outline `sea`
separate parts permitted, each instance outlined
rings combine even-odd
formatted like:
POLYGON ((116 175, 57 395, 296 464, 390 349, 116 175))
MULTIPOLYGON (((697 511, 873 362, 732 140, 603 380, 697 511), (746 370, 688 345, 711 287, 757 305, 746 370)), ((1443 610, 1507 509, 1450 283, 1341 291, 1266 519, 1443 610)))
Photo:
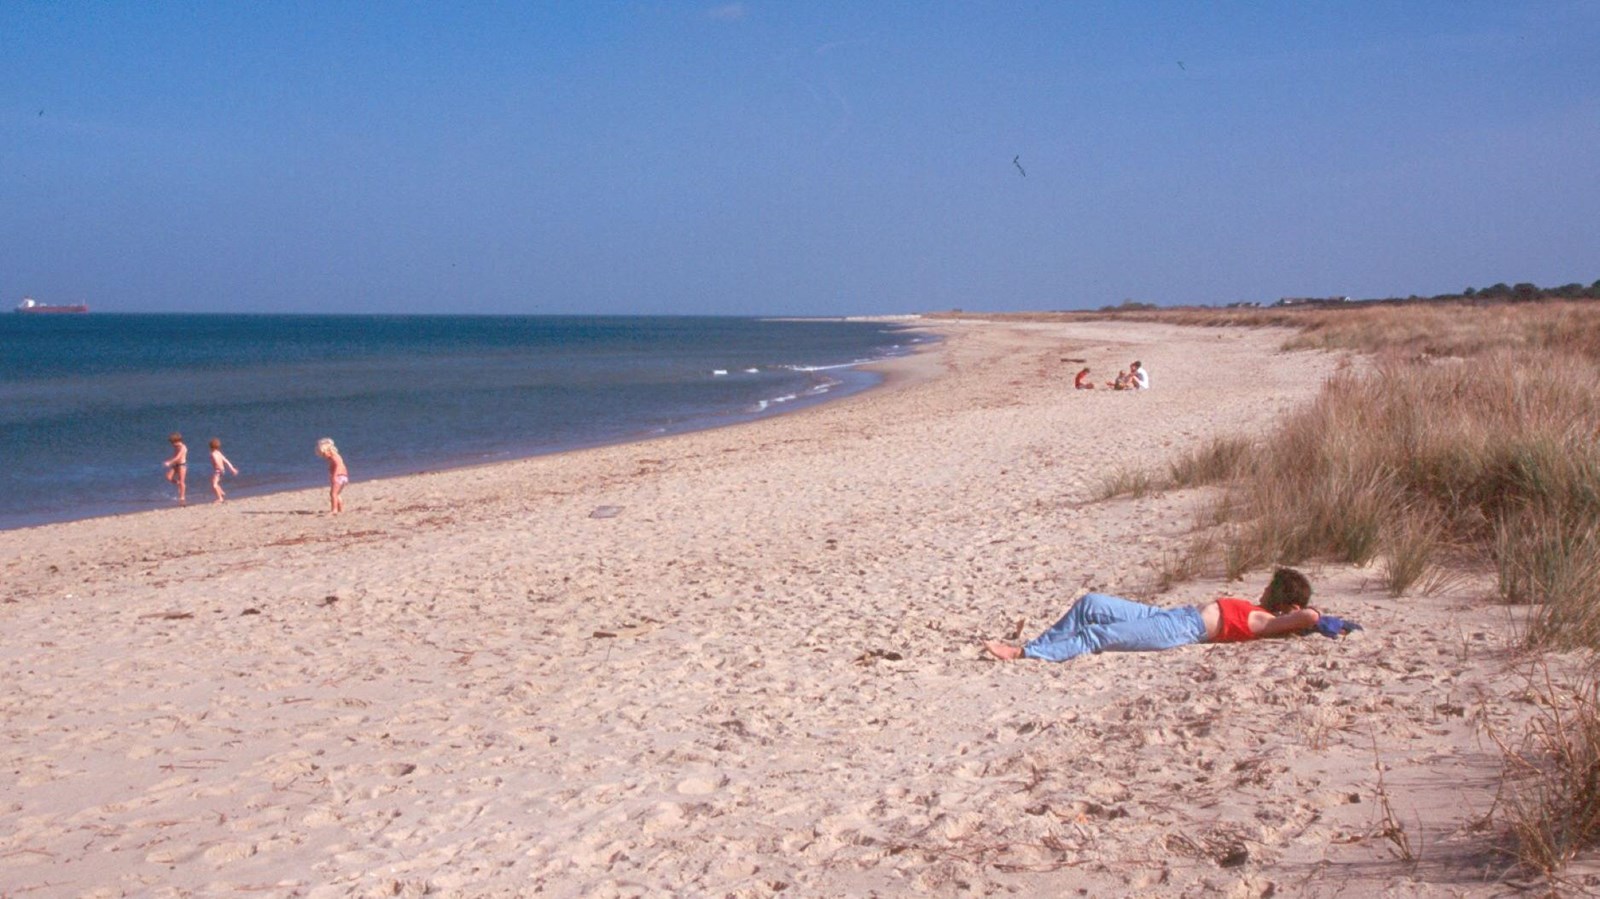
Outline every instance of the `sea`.
POLYGON ((172 506, 176 491, 164 478, 170 433, 181 432, 189 449, 189 503, 211 503, 209 440, 215 437, 241 474, 223 482, 230 499, 327 484, 326 465, 313 451, 319 437, 334 438, 352 473, 346 501, 358 507, 361 480, 498 461, 636 440, 764 418, 869 389, 880 379, 863 364, 910 352, 929 337, 901 322, 717 317, 193 315, 93 313, 85 315, 0 315, 0 529, 172 506))

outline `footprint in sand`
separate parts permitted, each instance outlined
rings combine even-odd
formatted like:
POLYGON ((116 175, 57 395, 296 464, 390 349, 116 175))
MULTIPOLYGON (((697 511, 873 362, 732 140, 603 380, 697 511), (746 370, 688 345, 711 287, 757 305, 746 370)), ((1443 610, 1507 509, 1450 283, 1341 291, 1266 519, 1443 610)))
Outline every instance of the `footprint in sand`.
POLYGON ((715 792, 725 783, 725 779, 714 779, 707 777, 691 777, 677 783, 676 792, 685 795, 705 795, 715 792))
POLYGON ((247 858, 255 854, 256 850, 252 844, 241 842, 225 842, 208 848, 203 854, 204 858, 210 862, 219 864, 237 861, 247 858))

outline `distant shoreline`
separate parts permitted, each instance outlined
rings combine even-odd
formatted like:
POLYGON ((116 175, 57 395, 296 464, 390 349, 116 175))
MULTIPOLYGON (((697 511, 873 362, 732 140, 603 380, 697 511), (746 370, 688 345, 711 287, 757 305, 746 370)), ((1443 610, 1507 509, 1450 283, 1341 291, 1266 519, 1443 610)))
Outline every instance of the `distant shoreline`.
MULTIPOLYGON (((196 442, 219 436, 243 476, 229 482, 231 500, 320 485, 322 474, 306 449, 317 436, 337 437, 358 481, 506 461, 766 418, 873 387, 879 377, 862 363, 909 350, 920 338, 909 323, 768 322, 749 317, 568 317, 155 315, 131 314, 90 321, 27 321, 0 328, 11 349, 0 362, 0 449, 15 460, 3 477, 0 529, 164 508, 174 497, 147 456, 165 451, 165 434, 176 430, 196 442)), ((209 479, 209 466, 194 464, 188 472, 191 485, 209 479)))
MULTIPOLYGON (((799 414, 844 401, 899 383, 902 379, 917 379, 926 368, 913 362, 915 356, 938 349, 940 337, 911 347, 905 354, 857 364, 847 367, 861 383, 749 414, 708 417, 680 427, 639 434, 613 440, 601 440, 522 453, 510 453, 500 458, 445 457, 421 467, 362 476, 358 467, 352 484, 357 495, 361 484, 497 466, 545 457, 566 455, 610 447, 643 444, 680 435, 743 426, 799 414)), ((152 501, 147 508, 24 516, 35 520, 0 524, 0 533, 46 527, 83 521, 134 516, 180 508, 174 499, 152 501)), ((326 488, 305 484, 267 485, 264 489, 236 488, 231 477, 225 483, 231 507, 259 498, 313 491, 319 494, 326 488)), ((191 506, 211 504, 210 471, 200 447, 191 446, 189 497, 191 506)), ((937 333, 939 328, 931 326, 911 329, 937 333)), ((832 321, 837 319, 809 318, 796 321, 832 321)), ((317 467, 314 461, 306 467, 311 471, 317 467)))

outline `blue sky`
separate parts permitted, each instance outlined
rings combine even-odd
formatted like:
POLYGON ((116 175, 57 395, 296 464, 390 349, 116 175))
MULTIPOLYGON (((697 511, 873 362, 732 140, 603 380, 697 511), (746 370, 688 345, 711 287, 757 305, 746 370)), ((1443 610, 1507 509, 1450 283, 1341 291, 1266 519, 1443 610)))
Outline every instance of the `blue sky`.
POLYGON ((1600 2, 1006 3, 1002 2, 480 3, 4 3, 0 18, 0 300, 86 301, 104 311, 815 314, 1090 308, 1125 300, 1212 304, 1295 295, 1426 295, 1502 281, 1551 285, 1600 278, 1600 2))

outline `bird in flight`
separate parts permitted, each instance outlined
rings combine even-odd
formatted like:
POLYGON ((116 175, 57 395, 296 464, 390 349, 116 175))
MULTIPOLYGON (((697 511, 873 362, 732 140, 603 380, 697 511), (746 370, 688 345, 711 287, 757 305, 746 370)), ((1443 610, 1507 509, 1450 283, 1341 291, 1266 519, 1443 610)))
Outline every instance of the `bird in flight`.
POLYGON ((1181 61, 1177 61, 1177 63, 1182 70, 1186 71, 1186 67, 1185 67, 1183 62, 1180 60, 1181 61))
POLYGON ((1026 176, 1026 172, 1020 164, 1020 155, 1014 157, 1013 163, 1024 178, 1026 176))

